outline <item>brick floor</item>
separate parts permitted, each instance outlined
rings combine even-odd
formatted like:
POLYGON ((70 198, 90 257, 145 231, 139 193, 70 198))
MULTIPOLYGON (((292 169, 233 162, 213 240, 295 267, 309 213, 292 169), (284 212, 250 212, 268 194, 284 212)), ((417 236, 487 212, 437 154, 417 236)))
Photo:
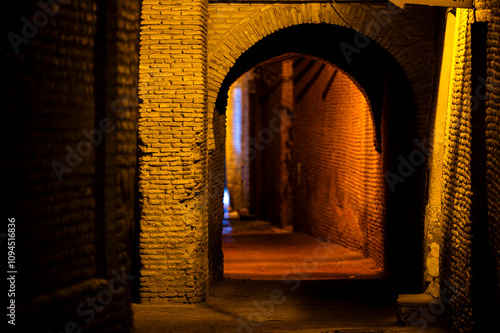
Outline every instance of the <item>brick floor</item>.
POLYGON ((282 233, 280 234, 245 235, 224 235, 223 251, 224 255, 224 275, 231 278, 267 280, 279 280, 292 278, 307 279, 345 279, 354 278, 363 279, 384 277, 384 270, 376 265, 375 260, 365 257, 361 252, 348 249, 338 244, 322 242, 308 235, 300 233, 282 233))

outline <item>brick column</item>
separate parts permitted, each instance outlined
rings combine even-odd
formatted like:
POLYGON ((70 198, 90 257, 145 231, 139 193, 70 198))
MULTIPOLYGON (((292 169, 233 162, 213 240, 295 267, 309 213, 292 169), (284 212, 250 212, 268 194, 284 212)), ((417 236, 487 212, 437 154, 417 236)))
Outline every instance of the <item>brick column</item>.
POLYGON ((141 302, 149 303, 180 302, 198 302, 203 300, 208 290, 209 277, 208 262, 207 168, 207 125, 206 84, 207 58, 206 45, 207 23, 207 1, 173 1, 143 0, 142 5, 142 15, 139 87, 139 96, 142 100, 139 116, 140 175, 139 188, 142 199, 140 230, 141 281, 140 292, 141 302))
POLYGON ((281 227, 293 226, 293 213, 292 190, 290 185, 291 173, 293 170, 291 151, 292 141, 291 136, 292 119, 290 116, 293 112, 294 96, 293 91, 294 87, 293 82, 293 59, 287 59, 282 62, 282 78, 281 107, 279 111, 281 115, 280 134, 280 191, 282 200, 280 200, 280 217, 281 227))

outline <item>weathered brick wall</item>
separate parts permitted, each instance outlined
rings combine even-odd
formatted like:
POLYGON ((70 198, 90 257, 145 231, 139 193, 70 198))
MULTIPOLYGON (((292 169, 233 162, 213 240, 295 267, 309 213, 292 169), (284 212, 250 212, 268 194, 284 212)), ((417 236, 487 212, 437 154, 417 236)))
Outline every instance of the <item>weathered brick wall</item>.
POLYGON ((4 154, 2 169, 7 176, 2 179, 2 200, 5 214, 16 218, 17 232, 16 254, 18 275, 16 295, 19 326, 36 325, 37 329, 62 331, 71 319, 83 331, 104 332, 129 332, 131 327, 130 283, 115 292, 93 319, 88 311, 87 299, 110 292, 108 283, 114 276, 113 271, 129 273, 131 240, 134 214, 135 148, 134 119, 137 113, 137 102, 133 92, 127 117, 119 121, 112 117, 115 113, 110 107, 123 91, 134 91, 138 69, 138 5, 128 1, 109 2, 104 6, 96 1, 60 2, 60 6, 42 6, 34 1, 12 7, 5 35, 11 31, 24 39, 17 49, 7 42, 4 55, 3 81, 9 83, 2 113, 2 138, 4 154), (38 20, 34 31, 24 27, 23 17, 33 23, 33 14, 38 20), (108 157, 119 161, 110 166, 108 157), (107 68, 106 59, 113 60, 107 68), (105 30, 104 21, 108 24, 107 35, 105 30))
MULTIPOLYGON (((126 0, 118 0, 107 4, 106 25, 106 69, 105 78, 106 90, 105 115, 116 125, 116 129, 106 137, 105 157, 105 189, 103 193, 105 203, 105 226, 107 269, 109 276, 110 270, 122 267, 131 267, 135 249, 132 245, 132 241, 136 238, 139 231, 136 225, 137 203, 137 152, 138 85, 139 61, 139 30, 140 6, 138 2, 126 0)), ((132 268, 131 273, 135 278, 130 282, 136 285, 139 281, 138 271, 132 268)), ((123 294, 124 301, 130 302, 132 296, 128 292, 123 294)), ((131 312, 127 312, 127 317, 131 319, 131 312)), ((131 322, 126 320, 122 326, 131 322)))
POLYGON ((470 150, 469 146, 470 138, 468 131, 460 131, 460 127, 470 128, 470 105, 461 101, 471 95, 470 86, 470 77, 466 78, 466 66, 470 66, 470 32, 470 28, 467 23, 468 15, 467 11, 459 11, 457 17, 458 28, 457 33, 457 49, 454 64, 456 73, 452 83, 452 105, 448 114, 445 140, 444 165, 443 214, 444 224, 442 272, 443 278, 455 280, 459 285, 464 287, 457 296, 456 307, 450 309, 452 320, 457 323, 454 326, 455 330, 467 331, 472 321, 472 313, 470 301, 470 267, 471 243, 470 234, 471 222, 469 217, 470 179, 470 150), (453 204, 456 200, 460 205, 453 204))
POLYGON ((293 224, 290 217, 291 205, 289 191, 289 178, 288 174, 290 149, 289 127, 291 122, 287 115, 292 113, 293 85, 291 81, 293 70, 291 66, 291 60, 272 60, 257 67, 255 82, 255 108, 253 118, 254 123, 252 136, 255 140, 252 146, 256 156, 255 161, 251 161, 255 166, 254 174, 256 187, 255 202, 256 215, 260 218, 266 220, 280 227, 284 227, 293 224))
POLYGON ((375 132, 371 110, 365 95, 355 83, 342 71, 330 64, 308 59, 300 63, 295 70, 296 74, 312 63, 309 71, 294 85, 294 96, 293 155, 294 176, 292 181, 293 187, 294 224, 297 230, 307 232, 314 236, 328 238, 333 241, 353 249, 360 250, 383 266, 385 261, 384 180, 382 172, 382 155, 375 150, 375 132))
MULTIPOLYGON (((208 207, 215 203, 217 194, 209 195, 208 172, 217 159, 216 153, 224 146, 214 141, 214 128, 218 125, 212 109, 207 113, 206 94, 207 84, 206 69, 207 1, 162 1, 144 0, 142 6, 139 96, 143 101, 139 110, 140 170, 141 175, 139 185, 142 201, 140 248, 141 258, 141 302, 161 302, 170 301, 193 302, 203 300, 207 295, 209 279, 209 223, 208 207)), ((211 210, 211 218, 221 218, 219 214, 211 210)), ((222 190, 218 199, 222 201, 222 190)))
POLYGON ((209 188, 208 209, 209 218, 208 223, 208 251, 210 282, 217 282, 221 280, 223 276, 222 228, 222 222, 224 217, 224 213, 221 206, 225 182, 225 173, 224 169, 225 159, 226 118, 227 117, 220 113, 214 109, 212 123, 214 143, 214 147, 210 152, 208 171, 209 173, 208 184, 209 188))
POLYGON ((273 110, 281 110, 282 89, 282 65, 279 61, 278 63, 263 65, 260 72, 260 79, 256 84, 256 97, 258 100, 257 108, 261 109, 257 112, 259 116, 255 121, 256 123, 254 135, 257 137, 256 143, 263 149, 257 152, 258 157, 256 161, 259 165, 256 175, 256 180, 260 185, 257 195, 259 208, 258 213, 260 218, 271 222, 276 225, 281 226, 280 215, 281 215, 279 202, 281 198, 280 183, 280 174, 282 169, 281 150, 286 147, 281 147, 280 132, 276 133, 269 131, 270 120, 273 118, 273 110))
POLYGON ((500 18, 499 1, 494 1, 487 5, 487 9, 491 11, 488 28, 487 43, 487 90, 489 94, 486 104, 486 125, 487 173, 487 183, 489 230, 492 260, 490 264, 497 284, 496 291, 496 301, 494 291, 493 295, 496 311, 500 311, 500 172, 500 149, 500 107, 500 18))
POLYGON ((452 64, 455 72, 450 89, 451 100, 447 116, 444 158, 443 217, 443 252, 441 264, 442 279, 456 286, 453 292, 453 299, 448 310, 454 331, 459 332, 485 331, 496 319, 499 307, 499 292, 498 259, 499 255, 498 230, 498 138, 499 134, 498 117, 498 88, 500 84, 498 73, 498 29, 499 13, 495 9, 499 1, 477 3, 477 14, 470 10, 457 10, 456 49, 452 64), (488 22, 487 26, 480 22, 488 22))
POLYGON ((500 152, 499 148, 500 136, 500 47, 499 43, 500 39, 500 1, 479 1, 478 6, 479 10, 485 9, 487 17, 483 20, 488 22, 488 27, 486 45, 486 84, 487 98, 484 105, 485 109, 485 131, 486 165, 487 198, 489 243, 489 247, 491 258, 488 263, 490 270, 492 282, 496 282, 496 291, 494 287, 486 292, 491 293, 490 301, 486 304, 493 309, 492 313, 486 313, 491 317, 493 324, 496 318, 495 314, 500 313, 500 176, 499 172, 500 168, 500 152))

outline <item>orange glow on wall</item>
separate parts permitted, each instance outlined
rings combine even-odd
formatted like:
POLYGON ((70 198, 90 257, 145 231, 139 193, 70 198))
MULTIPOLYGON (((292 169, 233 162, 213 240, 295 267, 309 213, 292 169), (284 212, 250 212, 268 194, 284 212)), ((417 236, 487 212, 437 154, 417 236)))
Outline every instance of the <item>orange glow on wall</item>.
MULTIPOLYGON (((249 202, 243 201, 245 191, 254 193, 256 200, 261 200, 257 214, 279 226, 286 226, 289 218, 295 230, 322 237, 352 249, 362 251, 366 256, 374 258, 380 266, 384 266, 385 256, 384 252, 385 240, 384 214, 385 204, 381 154, 375 150, 375 132, 369 103, 362 90, 355 81, 334 65, 315 59, 291 54, 288 58, 260 65, 257 70, 258 75, 246 74, 234 83, 230 91, 227 112, 226 168, 229 192, 240 207, 249 207, 249 202), (251 134, 246 128, 253 122, 257 124, 253 134, 261 148, 255 159, 234 146, 242 142, 243 132, 251 134), (255 175, 260 179, 254 180, 255 188, 246 189, 252 182, 245 179, 251 176, 247 171, 252 168, 252 163, 257 163, 255 175), (280 126, 267 141, 258 139, 261 133, 270 130, 275 121, 280 126), (250 99, 245 100, 239 94, 249 96, 249 85, 255 88, 254 107, 250 108, 250 99), (277 114, 289 114, 291 119, 276 121, 277 114), (244 105, 234 106, 242 100, 244 105)), ((247 143, 252 148, 252 135, 247 143)))

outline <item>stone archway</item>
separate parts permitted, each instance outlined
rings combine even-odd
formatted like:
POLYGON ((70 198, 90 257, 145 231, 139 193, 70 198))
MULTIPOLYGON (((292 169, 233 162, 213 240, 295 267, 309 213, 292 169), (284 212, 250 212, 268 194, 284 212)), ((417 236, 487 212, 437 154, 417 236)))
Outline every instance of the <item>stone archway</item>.
MULTIPOLYGON (((350 75, 365 93, 370 104, 376 133, 374 141, 383 161, 383 171, 398 171, 398 156, 408 156, 413 148, 413 136, 416 130, 414 126, 416 117, 415 107, 411 89, 404 74, 397 64, 387 52, 373 42, 356 60, 348 59, 340 48, 325 46, 319 42, 332 35, 334 47, 355 38, 355 32, 339 26, 324 24, 320 25, 304 24, 283 29, 264 38, 250 48, 238 58, 221 85, 216 105, 216 110, 225 110, 227 90, 233 81, 249 69, 266 60, 284 53, 308 54, 334 64, 350 75), (376 67, 367 59, 375 60, 376 67)), ((386 220, 382 238, 388 239, 386 253, 376 253, 385 250, 369 250, 387 265, 389 272, 398 280, 405 279, 405 285, 400 286, 406 290, 414 289, 419 284, 422 272, 420 264, 423 252, 410 253, 410 247, 417 246, 422 249, 423 238, 412 242, 410 235, 415 235, 419 229, 423 229, 422 221, 412 220, 405 215, 409 212, 416 211, 422 208, 412 205, 406 196, 412 191, 410 182, 398 187, 395 194, 387 183, 383 201, 386 202, 386 220), (398 262, 398 269, 394 266, 398 262), (403 237, 398 235, 408 235, 403 237)), ((220 220, 214 220, 209 223, 218 224, 220 220)))
MULTIPOLYGON (((290 31, 302 31, 302 38, 293 38, 293 47, 306 47, 299 53, 309 53, 331 61, 356 78, 368 95, 381 128, 386 127, 394 130, 379 134, 381 146, 391 150, 384 162, 384 170, 398 170, 398 154, 410 154, 413 137, 425 138, 427 117, 432 108, 433 72, 428 70, 435 60, 435 43, 428 25, 439 18, 439 11, 427 8, 416 11, 410 16, 383 5, 339 5, 338 13, 325 3, 273 4, 209 3, 205 1, 192 1, 179 11, 174 3, 165 5, 143 4, 140 68, 140 96, 142 102, 139 114, 140 172, 139 189, 143 198, 142 204, 140 245, 141 257, 141 302, 163 302, 167 301, 196 302, 205 299, 211 281, 216 281, 222 277, 221 229, 224 146, 224 119, 222 111, 225 92, 236 75, 251 64, 243 60, 250 54, 258 55, 259 42, 267 35, 272 41, 275 31, 289 36, 275 41, 290 41, 290 31), (346 26, 341 15, 364 29, 378 26, 367 44, 363 35, 346 26), (412 133, 397 124, 403 124, 408 114, 415 123, 412 133), (371 56, 383 61, 385 67, 370 65, 371 56), (374 72, 383 84, 370 84, 370 76, 374 72), (408 83, 402 95, 398 95, 400 79, 408 83), (392 117, 384 117, 384 110, 399 110, 410 112, 389 112, 392 117), (399 45, 388 40, 401 40, 399 45), (327 48, 317 47, 322 42, 327 48), (311 44, 311 40, 317 41, 316 46, 311 44), (391 93, 381 93, 382 88, 391 93)), ((390 196, 395 215, 387 219, 395 224, 394 234, 422 234, 423 217, 421 172, 416 172, 407 178, 396 196, 390 196), (411 222, 400 225, 396 221, 402 217, 411 222), (411 211, 405 210, 410 202, 416 202, 411 211)), ((423 269, 412 264, 421 261, 423 245, 419 236, 409 245, 403 262, 412 263, 401 268, 395 276, 417 276, 406 283, 406 291, 418 289, 423 269)), ((268 50, 260 55, 264 58, 281 51, 276 43, 272 52, 268 50)), ((404 242, 388 234, 397 243, 404 242)))

